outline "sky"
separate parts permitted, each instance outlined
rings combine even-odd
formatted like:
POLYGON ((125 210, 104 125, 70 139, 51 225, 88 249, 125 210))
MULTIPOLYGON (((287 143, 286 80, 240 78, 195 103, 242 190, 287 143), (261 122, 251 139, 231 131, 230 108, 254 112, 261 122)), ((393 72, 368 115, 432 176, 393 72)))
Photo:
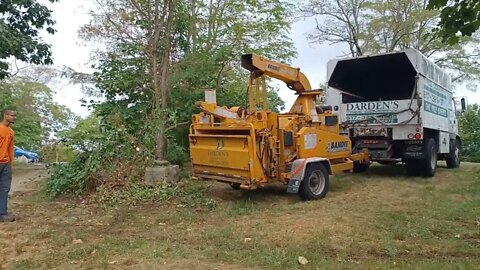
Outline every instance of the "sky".
MULTIPOLYGON (((54 35, 43 35, 43 40, 52 45, 53 59, 56 67, 68 66, 78 71, 85 72, 93 72, 90 67, 92 62, 90 58, 93 46, 79 39, 78 34, 79 27, 89 22, 89 12, 94 6, 92 0, 74 1, 76 0, 63 0, 53 4, 45 0, 40 0, 53 11, 53 18, 56 22, 57 33, 54 35)), ((322 83, 326 82, 326 70, 327 62, 344 54, 347 48, 339 44, 333 45, 324 45, 312 44, 307 40, 306 36, 308 32, 314 29, 315 23, 313 19, 304 19, 294 23, 291 30, 291 35, 298 53, 296 58, 292 62, 292 66, 299 67, 309 80, 313 88, 317 88, 322 83)), ((56 93, 54 97, 55 101, 70 108, 75 113, 83 117, 87 116, 89 113, 86 108, 80 106, 79 100, 85 97, 78 85, 71 85, 66 82, 52 87, 56 93)), ((455 96, 461 97, 466 96, 469 103, 480 103, 480 93, 468 90, 464 87, 457 87, 455 96)), ((294 91, 289 90, 283 83, 275 84, 280 87, 279 96, 285 101, 287 111, 291 106, 295 99, 294 91)))
MULTIPOLYGON (((90 67, 91 60, 90 57, 94 46, 87 44, 78 37, 78 31, 82 25, 88 23, 89 19, 89 11, 93 8, 93 4, 88 0, 83 1, 67 0, 60 1, 53 4, 45 0, 41 0, 41 2, 53 11, 52 17, 56 22, 55 29, 58 31, 53 35, 46 34, 42 35, 43 40, 52 46, 54 66, 59 68, 66 66, 74 69, 80 72, 94 72, 90 67)), ((84 117, 89 114, 88 110, 80 105, 79 99, 86 98, 79 86, 63 81, 63 83, 57 83, 51 86, 55 92, 54 99, 58 103, 66 106, 76 114, 84 117)))

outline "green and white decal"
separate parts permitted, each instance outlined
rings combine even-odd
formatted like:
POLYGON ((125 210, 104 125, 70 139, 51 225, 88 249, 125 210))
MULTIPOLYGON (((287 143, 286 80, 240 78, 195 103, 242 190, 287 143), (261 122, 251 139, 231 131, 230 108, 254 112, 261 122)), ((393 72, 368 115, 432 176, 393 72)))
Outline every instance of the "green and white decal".
POLYGON ((447 95, 443 93, 446 92, 441 87, 430 81, 426 80, 424 84, 423 92, 424 100, 424 107, 426 112, 429 112, 439 116, 447 118, 448 116, 448 111, 447 109, 449 105, 447 95))

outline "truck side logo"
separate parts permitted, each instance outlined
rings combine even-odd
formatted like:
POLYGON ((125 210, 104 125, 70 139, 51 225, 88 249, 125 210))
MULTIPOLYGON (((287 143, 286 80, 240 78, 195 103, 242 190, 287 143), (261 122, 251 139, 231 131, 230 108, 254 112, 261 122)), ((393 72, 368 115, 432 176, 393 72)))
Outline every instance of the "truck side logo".
POLYGON ((353 114, 357 112, 364 113, 368 112, 372 113, 377 112, 394 112, 398 110, 399 106, 399 105, 398 101, 377 101, 375 102, 370 102, 352 103, 348 103, 347 106, 347 110, 349 113, 353 113, 353 114))
POLYGON ((329 142, 327 145, 327 152, 339 152, 344 151, 348 149, 348 141, 341 141, 337 142, 329 142))

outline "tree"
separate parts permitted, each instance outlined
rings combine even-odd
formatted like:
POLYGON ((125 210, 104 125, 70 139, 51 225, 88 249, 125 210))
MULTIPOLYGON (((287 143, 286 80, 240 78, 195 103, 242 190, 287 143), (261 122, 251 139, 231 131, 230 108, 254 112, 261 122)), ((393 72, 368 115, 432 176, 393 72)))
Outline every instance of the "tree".
POLYGON ((475 104, 468 107, 466 111, 459 115, 459 130, 462 141, 462 156, 464 160, 469 161, 476 162, 480 162, 480 105, 475 104))
POLYGON ((455 44, 459 42, 458 32, 460 32, 461 36, 472 36, 474 32, 480 28, 480 1, 476 0, 458 0, 454 1, 440 0, 430 0, 428 6, 429 9, 441 9, 439 28, 436 33, 441 37, 443 42, 450 44, 455 44))
MULTIPOLYGON (((93 14, 92 22, 82 29, 82 36, 89 40, 97 39, 107 43, 108 51, 102 58, 98 76, 104 79, 97 84, 101 91, 112 98, 120 96, 129 101, 136 100, 142 102, 152 124, 155 129, 156 139, 155 156, 159 161, 165 158, 167 131, 179 123, 169 117, 183 111, 179 108, 170 105, 170 101, 183 93, 188 95, 195 88, 198 97, 201 93, 197 89, 206 88, 215 88, 221 92, 223 82, 242 73, 232 65, 237 64, 241 52, 262 48, 264 52, 285 59, 293 55, 292 44, 287 36, 288 24, 286 20, 286 4, 281 1, 252 1, 248 3, 229 1, 155 1, 153 5, 141 0, 97 0, 102 10, 93 14), (128 73, 134 71, 136 75, 131 77, 132 87, 123 87, 127 81, 115 83, 113 79, 121 74, 112 71, 126 68, 128 73), (106 80, 106 76, 113 76, 106 80)), ((182 105, 194 105, 190 102, 182 105)))
POLYGON ((333 1, 327 0, 310 0, 305 6, 301 7, 301 13, 305 16, 316 17, 316 27, 315 31, 309 34, 308 38, 316 42, 323 43, 327 42, 331 44, 346 43, 349 47, 351 56, 360 56, 364 54, 364 47, 368 46, 368 39, 364 34, 367 30, 367 26, 364 19, 366 15, 367 11, 365 7, 367 0, 337 0, 333 1))
MULTIPOLYGON (((55 24, 51 17, 51 10, 33 0, 24 0, 20 1, 10 0, 1 0, 0 5, 0 61, 0 80, 8 76, 8 72, 9 64, 3 60, 12 57, 27 63, 38 64, 52 64, 51 53, 50 46, 42 41, 39 35, 39 30, 44 29, 50 34, 54 34, 55 30, 51 27, 55 24)), ((58 0, 48 0, 53 3, 58 0)))
POLYGON ((410 48, 415 48, 434 61, 441 67, 449 70, 454 82, 473 82, 480 79, 480 56, 479 37, 475 36, 462 38, 458 44, 450 45, 443 44, 441 38, 430 33, 434 29, 439 18, 439 10, 427 10, 427 0, 400 0, 396 1, 376 0, 312 0, 302 7, 302 13, 307 16, 314 16, 317 20, 317 27, 308 37, 314 42, 336 44, 340 43, 349 45, 349 55, 356 56, 383 53, 410 48))
MULTIPOLYGON (((149 1, 137 0, 97 0, 98 9, 92 12, 92 21, 81 29, 81 36, 87 40, 92 40, 103 44, 104 49, 97 52, 96 72, 93 76, 96 92, 91 94, 103 96, 104 100, 96 103, 89 103, 94 119, 98 120, 102 132, 85 132, 85 126, 92 128, 91 121, 81 123, 73 131, 61 134, 65 144, 79 150, 75 161, 54 171, 48 185, 51 195, 66 192, 82 192, 100 187, 126 187, 144 176, 146 166, 151 166, 154 160, 166 159, 175 164, 182 164, 188 160, 188 127, 193 113, 197 113, 195 101, 203 99, 203 89, 216 89, 219 104, 230 106, 244 103, 248 84, 248 73, 240 68, 240 54, 245 53, 256 53, 287 62, 295 53, 288 32, 290 24, 286 19, 291 6, 280 0, 256 0, 247 2, 224 0, 164 0, 149 1)), ((274 109, 284 105, 272 88, 268 96, 274 109)))
POLYGON ((16 133, 15 142, 16 145, 30 149, 39 149, 41 145, 50 142, 55 134, 72 126, 75 120, 75 116, 64 106, 60 105, 53 101, 53 91, 45 85, 22 77, 13 77, 0 82, 0 108, 12 108, 17 111, 17 121, 14 125, 14 129, 16 133))

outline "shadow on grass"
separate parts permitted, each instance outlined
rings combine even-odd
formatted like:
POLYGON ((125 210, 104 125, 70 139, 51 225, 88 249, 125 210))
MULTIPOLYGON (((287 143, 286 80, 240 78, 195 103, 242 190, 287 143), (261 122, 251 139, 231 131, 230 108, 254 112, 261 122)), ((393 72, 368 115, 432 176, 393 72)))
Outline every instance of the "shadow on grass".
MULTIPOLYGON (((409 176, 406 174, 405 165, 400 163, 393 165, 384 165, 373 163, 367 172, 361 173, 338 173, 330 177, 330 182, 329 193, 335 193, 353 191, 360 186, 365 186, 372 182, 395 181, 417 183, 421 185, 429 183, 440 174, 450 171, 446 166, 444 162, 439 162, 437 170, 437 176, 431 178, 419 176, 409 176)), ((210 184, 212 188, 208 193, 217 200, 225 202, 236 202, 242 200, 247 200, 260 203, 280 201, 292 204, 302 202, 298 194, 291 194, 286 192, 287 187, 281 183, 269 184, 251 191, 241 190, 234 190, 227 184, 216 183, 210 184)))

